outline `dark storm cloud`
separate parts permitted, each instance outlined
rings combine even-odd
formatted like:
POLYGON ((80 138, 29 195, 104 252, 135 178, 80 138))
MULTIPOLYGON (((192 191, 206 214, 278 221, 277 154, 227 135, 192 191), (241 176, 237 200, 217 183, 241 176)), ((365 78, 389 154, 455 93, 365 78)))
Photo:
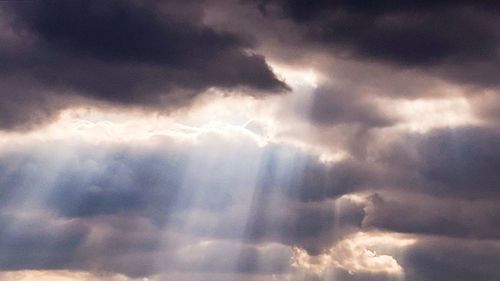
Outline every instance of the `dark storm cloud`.
POLYGON ((165 108, 182 105, 204 90, 213 87, 228 89, 248 89, 261 92, 285 91, 288 87, 277 79, 267 64, 263 56, 252 53, 253 44, 248 39, 236 34, 216 31, 202 23, 203 2, 190 2, 185 4, 150 1, 141 3, 130 1, 97 1, 41 2, 21 1, 0 4, 2 32, 8 35, 0 39, 6 42, 0 49, 0 79, 3 95, 16 96, 17 100, 12 99, 2 100, 1 106, 7 114, 2 120, 2 128, 11 128, 43 121, 45 111, 48 115, 58 108, 29 106, 32 100, 46 100, 46 92, 63 96, 73 94, 126 105, 158 105, 165 108), (10 115, 9 102, 14 103, 23 114, 10 115))
POLYGON ((70 98, 63 98, 53 95, 44 88, 44 86, 28 78, 16 77, 0 77, 1 92, 0 111, 0 129, 26 129, 32 126, 39 125, 54 118, 59 110, 71 104, 70 98))
POLYGON ((78 222, 64 222, 50 221, 45 218, 41 220, 37 218, 21 218, 10 215, 1 215, 0 220, 2 227, 0 231, 0 251, 3 253, 0 256, 0 269, 5 270, 38 269, 51 269, 65 267, 68 261, 73 258, 78 248, 87 236, 90 230, 87 226, 79 224, 78 222))
MULTIPOLYGON (((500 136, 494 127, 484 126, 463 126, 461 127, 435 129, 425 133, 403 133, 390 136, 380 132, 363 135, 361 139, 352 139, 352 152, 357 158, 344 160, 332 165, 331 173, 326 173, 336 180, 346 179, 340 186, 348 187, 344 194, 355 191, 370 190, 393 190, 397 192, 412 192, 434 196, 472 200, 481 199, 497 199, 500 195, 500 179, 496 170, 499 165, 500 153, 499 147, 500 141, 500 136), (367 147, 362 147, 362 152, 358 151, 357 141, 367 147), (339 175, 333 177, 337 171, 339 175)), ((326 197, 330 197, 335 194, 319 194, 316 200, 326 197)), ((335 186, 328 183, 329 188, 335 186)), ((310 189, 312 195, 315 189, 310 189)), ((317 181, 322 178, 315 177, 317 181)))
POLYGON ((500 228, 496 222, 500 219, 500 207, 498 207, 498 200, 464 200, 444 198, 437 198, 415 194, 375 194, 370 197, 370 205, 365 209, 366 213, 363 222, 363 227, 368 228, 373 227, 386 230, 404 233, 435 235, 476 239, 496 239, 500 238, 500 228))
POLYGON ((410 248, 406 254, 403 262, 406 272, 406 280, 413 281, 443 281, 454 280, 461 281, 478 280, 492 281, 500 279, 500 271, 498 267, 498 262, 500 259, 500 249, 497 242, 488 241, 484 242, 461 240, 432 239, 420 242, 410 248))
POLYGON ((386 113, 379 107, 368 99, 364 93, 359 93, 353 89, 344 89, 333 87, 322 87, 315 90, 310 111, 310 117, 313 122, 319 125, 329 126, 337 124, 358 124, 364 127, 379 127, 390 126, 396 122, 395 118, 386 113))
POLYGON ((497 170, 500 165, 500 135, 495 130, 491 130, 487 128, 462 128, 436 131, 430 134, 422 143, 420 149, 422 159, 420 165, 420 170, 423 176, 439 184, 434 190, 435 194, 450 193, 471 198, 480 197, 498 197, 500 194, 498 187, 500 186, 500 175, 497 170))
POLYGON ((498 48, 500 44, 500 35, 498 11, 500 6, 493 1, 401 1, 397 3, 389 1, 329 1, 279 0, 275 1, 259 1, 261 10, 266 17, 285 18, 292 22, 303 35, 304 40, 325 47, 341 57, 380 61, 394 65, 419 68, 459 82, 470 83, 488 86, 498 86, 499 60, 498 48))
POLYGON ((423 135, 415 134, 403 137, 400 143, 389 144, 390 149, 386 147, 380 158, 380 164, 386 165, 389 176, 393 178, 393 184, 400 185, 402 189, 408 188, 431 195, 469 199, 496 198, 500 196, 499 186, 500 180, 497 170, 500 163, 500 152, 499 148, 500 136, 495 129, 488 127, 458 127, 454 128, 440 129, 433 130, 423 135))
POLYGON ((498 45, 498 29, 493 23, 497 20, 493 13, 498 10, 499 6, 491 1, 403 1, 395 4, 387 1, 380 1, 369 3, 362 1, 312 1, 292 0, 290 1, 276 1, 281 5, 285 15, 298 24, 311 25, 306 29, 313 32, 312 36, 316 39, 327 44, 337 44, 346 46, 351 51, 358 55, 385 59, 408 65, 430 64, 448 59, 479 58, 484 57, 489 58, 497 56, 496 50, 498 45))

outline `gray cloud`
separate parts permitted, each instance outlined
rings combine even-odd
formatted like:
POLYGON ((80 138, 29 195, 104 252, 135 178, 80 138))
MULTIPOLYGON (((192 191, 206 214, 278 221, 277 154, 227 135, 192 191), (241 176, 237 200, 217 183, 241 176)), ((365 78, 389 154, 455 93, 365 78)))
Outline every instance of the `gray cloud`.
POLYGON ((420 150, 422 159, 420 165, 420 172, 427 178, 438 184, 434 190, 428 190, 437 194, 450 193, 471 198, 480 197, 499 197, 498 187, 500 183, 500 176, 497 172, 497 168, 500 164, 500 151, 498 145, 500 138, 499 134, 487 128, 463 128, 461 129, 440 130, 430 134, 420 145, 420 150))
MULTIPOLYGON (((498 219, 495 195, 488 187, 484 190, 439 181, 439 185, 450 185, 436 193, 434 189, 436 178, 423 172, 431 164, 435 173, 441 173, 442 162, 430 161, 436 154, 435 144, 448 143, 451 131, 457 148, 463 147, 462 165, 468 159, 489 164, 480 157, 489 157, 496 148, 496 136, 483 128, 460 128, 434 131, 420 136, 408 135, 409 140, 400 144, 418 150, 416 159, 405 155, 408 150, 392 146, 393 155, 381 150, 384 155, 368 166, 364 159, 346 160, 331 164, 323 163, 311 156, 276 145, 259 148, 256 144, 240 142, 236 145, 208 139, 204 144, 178 146, 174 144, 148 147, 118 146, 65 145, 61 143, 49 143, 37 148, 19 147, 2 152, 0 172, 2 213, 22 214, 26 211, 56 214, 61 223, 45 229, 41 225, 12 220, 4 221, 9 227, 0 246, 6 247, 2 269, 63 268, 124 273, 130 276, 147 276, 155 273, 174 270, 222 273, 239 272, 243 274, 282 274, 288 271, 288 246, 300 246, 313 255, 322 253, 348 234, 361 230, 379 229, 421 236, 457 237, 471 239, 496 239, 500 233, 495 223, 498 219), (380 195, 372 197, 369 205, 357 203, 339 196, 356 192, 366 192, 379 189, 380 195), (405 169, 415 170, 423 179, 415 181, 405 173, 405 169), (25 248, 39 249, 33 257, 14 250, 25 248), (44 233, 41 239, 31 239, 30 233, 44 233), (272 251, 262 245, 277 245, 272 251), (227 153, 215 153, 218 147, 227 153), (409 186, 415 194, 407 194, 409 186)), ((433 263, 432 256, 427 256, 406 262, 404 268, 413 274, 428 274, 418 268, 427 262, 433 263)), ((361 280, 366 277, 346 273, 340 277, 346 280, 361 280)), ((419 256, 416 248, 409 250, 407 257, 419 256)), ((446 159, 447 149, 437 149, 442 153, 439 159, 446 159)), ((384 281, 389 276, 370 276, 384 281)), ((446 249, 434 253, 442 256, 446 249)), ((449 154, 454 156, 460 149, 449 154)))
POLYGON ((363 227, 368 228, 373 227, 386 230, 405 233, 447 236, 474 239, 496 239, 500 238, 500 229, 495 222, 499 219, 499 213, 498 200, 484 200, 476 201, 434 197, 408 193, 402 194, 392 194, 387 192, 383 194, 375 194, 370 197, 370 205, 365 209, 366 213, 363 222, 363 227))
POLYGON ((57 270, 61 269, 87 271, 98 273, 119 273, 131 277, 143 277, 171 271, 177 272, 214 274, 219 273, 233 274, 238 273, 251 275, 266 274, 280 274, 288 271, 291 252, 289 247, 279 244, 271 244, 264 247, 234 241, 207 241, 202 237, 192 237, 188 239, 184 236, 163 230, 138 217, 117 215, 99 216, 89 218, 67 219, 44 216, 37 216, 26 218, 16 215, 2 216, 1 221, 4 226, 1 232, 0 249, 2 253, 0 260, 0 270, 57 270))
POLYGON ((43 221, 36 218, 21 218, 10 215, 1 215, 0 220, 2 226, 0 244, 0 248, 2 252, 0 259, 0 268, 4 270, 39 269, 47 269, 66 268, 69 260, 73 259, 80 245, 88 235, 90 230, 87 226, 74 222, 43 221))
MULTIPOLYGON (((275 1, 253 1, 255 10, 261 12, 261 17, 267 19, 267 23, 288 32, 274 35, 280 39, 273 42, 278 46, 282 43, 295 45, 283 52, 279 52, 280 47, 271 47, 277 49, 277 57, 282 53, 292 60, 298 57, 308 58, 307 54, 328 53, 337 58, 359 61, 368 64, 377 63, 401 71, 416 71, 429 76, 429 80, 436 77, 462 85, 471 85, 489 88, 498 88, 499 61, 498 50, 500 36, 498 11, 499 5, 491 1, 404 1, 397 4, 382 1, 375 3, 366 3, 362 1, 327 1, 277 0, 275 1), (299 49, 311 51, 306 54, 299 49)), ((273 41, 269 32, 263 32, 266 41, 273 41)))
POLYGON ((303 35, 301 40, 320 45, 339 56, 365 60, 377 60, 397 66, 421 68, 421 70, 434 72, 444 78, 464 83, 469 83, 486 86, 498 86, 494 73, 498 73, 498 51, 500 31, 497 27, 499 21, 496 12, 500 6, 490 1, 405 1, 395 5, 386 1, 369 4, 359 1, 293 1, 260 1, 257 5, 266 17, 273 17, 277 19, 289 19, 303 35))
POLYGON ((302 247, 311 256, 321 255, 357 231, 396 234, 416 240, 403 248, 374 245, 374 255, 392 255, 404 269, 408 281, 474 280, 499 281, 498 265, 500 158, 496 89, 498 85, 499 5, 488 1, 404 1, 398 5, 385 1, 369 4, 359 1, 276 1, 225 3, 215 1, 130 1, 12 2, 0 4, 0 84, 0 130, 28 129, 48 122, 65 108, 81 105, 142 108, 151 111, 168 111, 188 104, 198 95, 212 88, 258 96, 289 90, 276 76, 266 61, 271 60, 291 69, 294 62, 318 72, 319 87, 309 95, 309 87, 295 89, 300 96, 281 100, 287 129, 297 120, 299 139, 331 149, 341 147, 349 154, 340 161, 325 162, 304 150, 273 142, 260 147, 252 139, 226 139, 212 132, 193 143, 160 136, 146 145, 124 144, 89 144, 79 141, 32 141, 14 146, 2 144, 0 163, 0 270, 62 269, 120 273, 133 277, 176 274, 187 280, 274 280, 281 277, 296 280, 396 280, 388 274, 351 272, 338 268, 323 276, 295 272, 291 265, 292 247, 302 247), (403 131, 393 109, 383 107, 378 98, 428 98, 447 95, 450 86, 465 97, 484 125, 441 128, 422 133, 403 131))
POLYGON ((414 246, 408 251, 404 262, 407 269, 407 280, 416 281, 434 281, 457 280, 461 281, 472 280, 482 280, 489 281, 497 280, 500 276, 500 272, 498 268, 497 263, 500 258, 498 245, 494 242, 481 242, 457 240, 442 240, 436 240, 424 241, 414 246))
POLYGON ((203 5, 200 1, 183 4, 154 2, 114 1, 104 3, 97 1, 75 1, 60 3, 50 2, 19 2, 3 3, 0 7, 4 16, 1 26, 7 35, 5 39, 8 43, 0 49, 0 59, 3 63, 0 72, 0 80, 11 87, 3 87, 2 94, 16 96, 17 112, 9 110, 9 99, 3 100, 1 105, 6 116, 2 120, 2 128, 20 128, 41 122, 59 108, 49 102, 46 107, 28 106, 39 100, 48 101, 45 92, 56 93, 53 98, 72 94, 122 105, 144 106, 170 108, 183 105, 201 92, 212 87, 245 90, 254 95, 286 90, 287 86, 277 79, 262 56, 251 52, 254 44, 239 34, 217 31, 203 24, 203 5))
POLYGON ((328 126, 343 124, 357 124, 363 127, 381 127, 393 125, 397 122, 396 118, 385 111, 369 99, 369 95, 351 88, 347 89, 343 89, 340 87, 330 87, 324 86, 315 90, 310 110, 310 118, 312 122, 319 125, 328 126))
POLYGON ((498 145, 500 137, 495 130, 487 126, 465 126, 452 128, 436 129, 424 134, 415 134, 399 135, 396 140, 381 144, 375 149, 377 162, 384 169, 385 184, 389 186, 395 186, 401 190, 424 193, 439 196, 469 199, 475 199, 498 198, 499 194, 497 187, 500 182, 496 169, 499 164, 499 155, 498 145))
MULTIPOLYGON (((235 154, 225 153, 232 144, 221 142, 216 148, 209 144, 187 146, 163 145, 146 148, 130 146, 101 146, 55 143, 36 148, 14 148, 0 156, 1 210, 5 212, 14 211, 18 212, 33 211, 54 213, 62 218, 83 221, 91 227, 102 217, 109 217, 109 224, 123 217, 143 218, 155 227, 197 239, 233 241, 242 240, 249 248, 268 243, 290 246, 299 245, 312 253, 317 254, 343 236, 360 227, 364 214, 360 207, 348 201, 313 202, 307 194, 309 188, 331 193, 338 192, 335 197, 348 192, 349 187, 336 186, 330 187, 330 182, 317 182, 314 176, 330 172, 316 158, 288 147, 272 146, 261 148, 252 143, 238 144, 235 154), (279 160, 292 151, 297 155, 297 163, 279 160), (212 159, 206 159, 206 153, 211 150, 211 155, 219 155, 212 159), (242 155, 246 155, 245 163, 238 160, 242 155), (303 173, 310 174, 301 181, 303 173), (302 172, 303 165, 309 167, 302 172)), ((77 245, 89 254, 83 261, 95 264, 107 252, 126 253, 130 247, 135 249, 137 243, 142 244, 142 237, 121 237, 117 231, 114 238, 105 239, 102 250, 88 250, 86 244, 77 245)), ((238 267, 243 272, 260 272, 266 268, 246 264, 252 260, 254 250, 249 249, 238 267)), ((108 266, 107 270, 128 272, 129 268, 116 267, 108 266)), ((153 239, 145 245, 152 245, 147 251, 155 251, 153 239)), ((149 266, 137 266, 138 270, 151 271, 149 266)), ((127 227, 122 231, 127 232, 136 227, 127 227)), ((199 261, 202 268, 208 261, 199 261)), ((134 275, 146 274, 132 270, 134 275)), ((91 265, 79 265, 79 268, 87 268, 91 265)))

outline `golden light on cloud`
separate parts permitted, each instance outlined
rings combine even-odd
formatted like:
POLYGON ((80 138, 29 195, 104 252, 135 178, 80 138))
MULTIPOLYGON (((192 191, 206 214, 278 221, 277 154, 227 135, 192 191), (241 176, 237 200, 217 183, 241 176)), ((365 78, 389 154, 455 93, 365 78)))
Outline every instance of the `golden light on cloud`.
POLYGON ((22 271, 9 271, 0 273, 0 280, 5 281, 152 281, 152 279, 146 278, 129 278, 123 275, 119 274, 108 274, 102 275, 94 274, 87 272, 74 271, 60 270, 24 270, 22 271))
POLYGON ((481 122, 474 116, 471 105, 466 97, 448 97, 441 99, 423 99, 409 100, 383 101, 386 107, 392 110, 403 119, 401 123, 397 124, 397 127, 412 131, 425 132, 434 128, 445 127, 453 127, 467 125, 476 125, 481 122))
POLYGON ((383 273, 391 275, 400 276, 404 276, 404 270, 398 262, 392 255, 378 253, 377 249, 382 249, 384 252, 399 251, 415 243, 417 241, 410 237, 394 233, 374 232, 358 232, 348 236, 337 243, 325 253, 315 256, 311 256, 303 249, 295 247, 293 251, 292 266, 297 269, 320 275, 325 274, 329 271, 337 269, 345 270, 351 274, 360 273, 383 273))
POLYGON ((195 105, 192 111, 181 111, 168 115, 163 115, 158 113, 148 114, 140 111, 126 110, 107 111, 95 108, 73 108, 62 111, 55 122, 45 127, 25 133, 10 132, 4 133, 1 142, 5 143, 15 140, 27 141, 32 140, 70 140, 75 139, 92 143, 128 143, 149 141, 158 137, 169 137, 182 141, 194 141, 201 134, 212 132, 229 135, 234 134, 244 134, 259 141, 263 141, 265 136, 260 136, 255 130, 250 130, 244 126, 251 120, 258 120, 254 115, 258 109, 256 103, 252 98, 248 98, 243 101, 229 97, 215 98, 213 102, 200 106, 195 105))
MULTIPOLYGON (((199 97, 188 110, 179 110, 169 114, 151 113, 130 109, 112 110, 90 107, 79 107, 63 110, 56 121, 46 126, 27 132, 1 132, 0 147, 12 144, 52 141, 76 141, 97 144, 146 144, 162 138, 168 138, 179 143, 195 143, 201 141, 208 135, 215 135, 236 141, 244 139, 252 141, 261 146, 274 143, 279 143, 298 148, 316 155, 324 162, 332 162, 339 161, 349 156, 344 151, 330 148, 325 149, 307 141, 309 140, 300 135, 290 137, 283 133, 289 130, 289 126, 297 127, 299 121, 292 124, 286 124, 281 121, 280 103, 287 99, 302 106, 307 106, 303 100, 311 98, 300 91, 284 96, 279 96, 262 99, 250 97, 234 96, 227 96, 215 91, 199 97)), ((308 79, 316 79, 313 70, 299 71, 283 70, 290 78, 299 83, 306 83, 309 90, 313 86, 308 79)))
POLYGON ((277 75, 282 79, 289 84, 293 86, 300 87, 306 87, 317 88, 321 80, 320 74, 312 68, 308 67, 291 67, 276 63, 270 62, 270 64, 277 75))

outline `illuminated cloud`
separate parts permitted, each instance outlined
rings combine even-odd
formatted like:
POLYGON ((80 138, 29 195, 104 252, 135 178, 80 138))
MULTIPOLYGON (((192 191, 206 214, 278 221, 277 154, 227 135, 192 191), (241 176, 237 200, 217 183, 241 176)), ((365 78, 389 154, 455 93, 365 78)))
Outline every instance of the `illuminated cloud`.
POLYGON ((306 251, 299 248, 294 248, 293 261, 292 266, 297 270, 318 276, 322 279, 331 277, 343 280, 358 280, 358 278, 369 278, 379 280, 404 280, 404 270, 395 258, 389 254, 377 253, 377 249, 383 252, 398 250, 414 243, 414 239, 402 237, 399 235, 383 233, 369 233, 359 232, 340 241, 333 247, 324 253, 316 256, 309 256, 306 251))

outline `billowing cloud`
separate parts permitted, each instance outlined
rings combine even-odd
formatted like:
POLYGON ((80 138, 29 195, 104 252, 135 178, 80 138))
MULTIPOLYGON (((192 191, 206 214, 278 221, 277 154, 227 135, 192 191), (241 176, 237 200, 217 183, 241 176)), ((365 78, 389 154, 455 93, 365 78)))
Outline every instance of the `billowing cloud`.
POLYGON ((498 220, 499 209, 497 200, 488 200, 478 201, 454 199, 447 198, 443 199, 415 194, 397 195, 399 196, 375 194, 370 196, 365 209, 366 215, 363 221, 363 226, 367 228, 376 228, 405 233, 432 235, 439 235, 475 239, 498 239, 500 235, 500 231, 494 222, 498 220), (394 214, 399 214, 399 216, 394 217, 394 214), (415 198, 419 199, 417 202, 415 198))
POLYGON ((288 19, 295 24, 302 34, 302 40, 321 45, 340 56, 368 60, 379 60, 399 66, 422 68, 427 71, 435 67, 434 73, 455 81, 490 86, 498 86, 494 73, 498 74, 498 48, 500 31, 498 27, 499 20, 497 13, 499 6, 490 1, 406 1, 395 4, 384 1, 367 4, 362 1, 316 1, 312 4, 308 1, 294 0, 288 1, 257 1, 256 8, 259 7, 264 16, 288 19))
POLYGON ((262 56, 252 52, 253 44, 250 40, 238 34, 217 31, 203 24, 203 3, 192 2, 184 4, 149 1, 144 3, 115 1, 105 3, 94 1, 58 3, 52 1, 43 3, 29 2, 3 3, 1 7, 2 21, 1 28, 7 43, 0 49, 2 93, 8 97, 2 101, 3 128, 13 128, 43 121, 63 105, 59 102, 53 104, 50 99, 65 100, 65 96, 75 95, 123 105, 148 106, 163 108, 172 108, 186 103, 201 92, 212 87, 227 89, 249 89, 255 96, 260 93, 282 91, 288 88, 284 83, 278 80, 262 56), (41 99, 43 107, 36 106, 41 99), (13 111, 11 103, 15 103, 16 107, 13 111))
POLYGON ((498 96, 500 29, 497 4, 490 1, 404 1, 400 3, 349 1, 218 1, 24 1, 0 3, 0 235, 0 280, 95 280, 148 281, 182 280, 313 281, 325 280, 356 281, 372 280, 383 281, 500 280, 499 261, 500 146, 498 96))
POLYGON ((417 244, 409 250, 405 259, 409 266, 408 280, 420 280, 424 281, 431 280, 443 281, 452 278, 456 280, 471 280, 477 278, 484 280, 496 280, 500 273, 496 264, 499 252, 498 243, 491 242, 463 241, 435 239, 417 244))
MULTIPOLYGON (((152 146, 96 146, 80 144, 75 147, 64 142, 54 143, 38 148, 7 148, 1 157, 2 211, 11 214, 13 220, 24 214, 41 213, 54 215, 42 219, 60 221, 62 225, 75 225, 85 230, 80 236, 65 238, 66 231, 51 227, 56 244, 42 239, 25 241, 22 235, 5 235, 4 243, 47 250, 32 258, 23 258, 24 254, 4 251, 7 263, 2 269, 42 269, 45 262, 49 269, 71 269, 114 272, 134 276, 146 276, 169 270, 177 270, 256 274, 286 273, 289 266, 291 247, 297 244, 312 253, 318 253, 338 239, 360 227, 364 214, 360 206, 346 199, 322 202, 303 202, 300 194, 313 182, 316 188, 325 190, 328 182, 299 181, 303 165, 309 165, 317 169, 316 173, 328 173, 316 157, 290 147, 274 145, 260 147, 251 139, 244 142, 207 135, 202 137, 205 143, 178 146, 175 139, 161 138, 152 146), (289 152, 296 155, 296 165, 287 161, 289 152), (66 238, 73 242, 72 246, 58 247, 58 243, 66 243, 66 238), (224 154, 231 147, 235 154, 224 154), (59 255, 66 257, 57 264, 59 255), (50 162, 46 157, 47 153, 52 155, 50 162), (244 156, 244 163, 237 160, 244 156)), ((40 227, 20 219, 17 223, 5 222, 17 231, 40 233, 40 227)))

